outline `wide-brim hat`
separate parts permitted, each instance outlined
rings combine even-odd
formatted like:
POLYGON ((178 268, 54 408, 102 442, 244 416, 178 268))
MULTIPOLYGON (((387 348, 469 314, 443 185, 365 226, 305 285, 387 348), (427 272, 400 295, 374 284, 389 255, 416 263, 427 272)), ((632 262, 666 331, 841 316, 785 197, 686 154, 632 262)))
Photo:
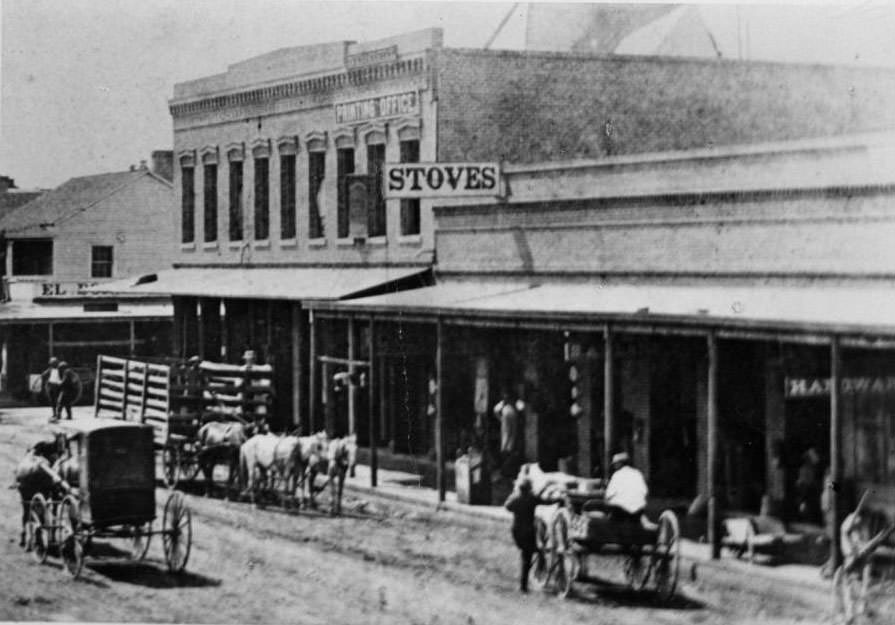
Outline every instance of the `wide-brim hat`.
POLYGON ((246 350, 243 354, 242 359, 245 360, 252 358, 250 359, 255 359, 256 357, 256 352, 253 350, 246 350))
POLYGON ((620 452, 613 455, 611 459, 611 464, 614 465, 630 462, 630 458, 628 452, 620 452))
POLYGON ((65 369, 69 367, 69 364, 65 361, 61 361, 63 362, 59 362, 58 367, 61 369, 65 369))
POLYGON ((48 362, 49 365, 52 366, 58 365, 59 361, 58 358, 54 357, 51 357, 48 362))

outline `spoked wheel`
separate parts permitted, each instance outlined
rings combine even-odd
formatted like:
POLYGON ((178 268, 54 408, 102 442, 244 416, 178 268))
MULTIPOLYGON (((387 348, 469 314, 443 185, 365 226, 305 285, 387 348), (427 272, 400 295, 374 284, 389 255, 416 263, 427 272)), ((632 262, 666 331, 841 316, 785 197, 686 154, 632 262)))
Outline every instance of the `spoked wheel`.
POLYGON ((189 557, 191 545, 191 514, 181 493, 175 492, 170 495, 165 505, 163 518, 162 531, 163 546, 166 563, 170 572, 181 572, 185 567, 189 557))
POLYGON ((566 598, 571 594, 573 583, 577 578, 580 570, 578 555, 574 550, 569 534, 570 522, 567 510, 561 509, 554 518, 552 531, 553 545, 553 555, 550 568, 557 594, 561 598, 566 598))
POLYGON ((680 531, 677 516, 671 510, 665 510, 660 514, 657 539, 652 552, 650 566, 655 591, 662 601, 668 601, 674 596, 679 575, 680 559, 680 531))
POLYGON ((178 454, 177 467, 178 477, 178 481, 187 482, 191 482, 195 480, 200 470, 200 466, 198 460, 198 455, 195 450, 188 450, 180 447, 178 454))
POLYGON ((162 451, 163 476, 165 485, 169 488, 175 488, 178 482, 178 470, 180 453, 177 447, 166 445, 162 451))
POLYGON ((85 556, 85 543, 84 529, 81 523, 80 513, 77 500, 68 494, 62 501, 59 511, 60 537, 60 552, 66 569, 75 579, 79 576, 83 568, 85 556))
POLYGON ((26 549, 31 550, 37 562, 42 564, 47 560, 50 544, 50 531, 48 527, 50 520, 48 516, 48 506, 46 500, 42 494, 38 493, 32 497, 29 508, 29 519, 26 526, 26 549))
POLYGON ((641 590, 645 587, 650 575, 650 567, 641 553, 640 547, 632 547, 630 552, 626 554, 624 564, 624 574, 625 580, 629 587, 636 590, 641 590))
POLYGON ((129 528, 132 533, 130 540, 130 550, 129 554, 131 559, 139 561, 144 559, 148 551, 151 540, 152 523, 149 522, 142 525, 134 525, 129 528))
POLYGON ((548 531, 546 523, 540 518, 535 518, 535 539, 536 551, 534 552, 530 575, 530 581, 533 587, 538 590, 542 590, 546 585, 549 575, 550 556, 549 551, 548 531))

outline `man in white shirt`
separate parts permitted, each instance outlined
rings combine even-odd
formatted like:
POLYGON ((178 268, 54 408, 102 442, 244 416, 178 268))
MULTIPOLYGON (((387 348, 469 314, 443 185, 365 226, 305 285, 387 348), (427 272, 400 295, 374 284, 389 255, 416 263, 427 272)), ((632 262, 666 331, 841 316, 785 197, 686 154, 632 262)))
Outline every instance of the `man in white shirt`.
POLYGON ((612 458, 611 467, 614 471, 607 487, 604 501, 610 506, 610 517, 616 520, 639 520, 646 506, 648 489, 642 473, 631 465, 629 455, 625 452, 615 454, 612 458))

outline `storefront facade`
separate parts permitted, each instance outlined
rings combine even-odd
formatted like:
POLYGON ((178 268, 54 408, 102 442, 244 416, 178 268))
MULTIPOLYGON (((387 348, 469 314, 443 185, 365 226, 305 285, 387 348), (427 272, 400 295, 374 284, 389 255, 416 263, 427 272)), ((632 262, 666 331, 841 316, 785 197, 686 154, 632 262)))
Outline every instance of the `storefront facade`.
MULTIPOLYGON (((429 370, 435 372, 431 445, 440 464, 439 487, 447 489, 448 460, 471 439, 498 463, 504 461, 495 446, 493 408, 505 388, 525 403, 519 459, 584 475, 605 475, 610 452, 626 449, 648 477, 654 498, 683 508, 703 494, 716 521, 721 510, 774 510, 790 522, 821 526, 820 496, 825 470, 838 485, 839 508, 846 509, 865 488, 873 489, 873 506, 890 515, 895 512, 889 472, 892 440, 887 365, 891 359, 891 252, 886 243, 895 226, 886 209, 895 198, 891 177, 884 165, 895 147, 890 136, 877 135, 698 153, 667 154, 643 159, 593 161, 559 169, 548 165, 504 171, 515 196, 507 203, 441 207, 436 210, 436 283, 411 292, 311 305, 315 317, 372 325, 378 334, 392 334, 408 322, 429 326, 429 370), (813 471, 814 479, 806 488, 803 477, 813 471)), ((374 424, 377 403, 369 402, 374 424)))

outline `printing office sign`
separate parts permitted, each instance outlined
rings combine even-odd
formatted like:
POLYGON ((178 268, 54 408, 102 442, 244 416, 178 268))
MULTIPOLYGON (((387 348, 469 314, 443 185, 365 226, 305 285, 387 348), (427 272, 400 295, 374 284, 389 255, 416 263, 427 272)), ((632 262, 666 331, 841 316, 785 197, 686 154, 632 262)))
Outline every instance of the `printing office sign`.
POLYGON ((334 104, 335 118, 337 124, 343 124, 358 123, 383 118, 408 115, 413 116, 420 114, 419 94, 414 91, 393 94, 334 104))
MULTIPOLYGON (((871 394, 880 394, 895 393, 895 375, 885 377, 846 377, 840 379, 840 392, 844 395, 871 394)), ((789 398, 797 398, 829 396, 832 383, 830 378, 788 378, 784 379, 784 397, 789 398)))
POLYGON ((422 198, 447 198, 481 196, 500 196, 500 169, 498 163, 462 162, 460 163, 388 163, 384 165, 383 172, 384 177, 383 186, 385 197, 405 199, 422 198))

